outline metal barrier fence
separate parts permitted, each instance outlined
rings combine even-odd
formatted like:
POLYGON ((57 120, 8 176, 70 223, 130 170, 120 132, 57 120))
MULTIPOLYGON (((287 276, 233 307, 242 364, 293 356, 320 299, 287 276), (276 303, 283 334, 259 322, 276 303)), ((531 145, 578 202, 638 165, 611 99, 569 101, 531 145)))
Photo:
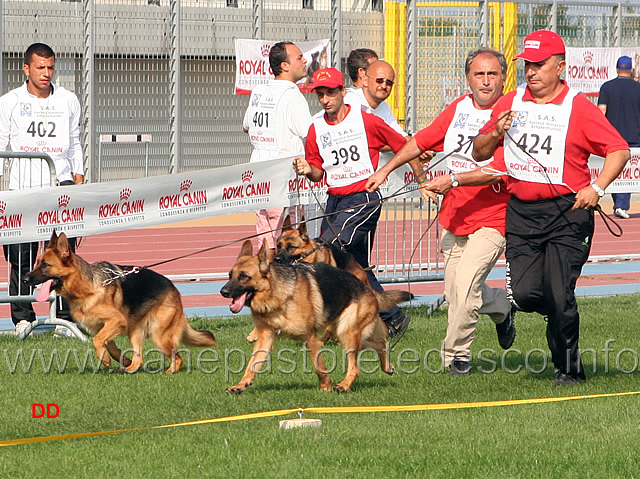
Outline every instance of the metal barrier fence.
MULTIPOLYGON (((2 177, 0 181, 0 190, 6 190, 12 188, 38 188, 44 185, 57 185, 55 164, 49 155, 18 152, 0 152, 0 159, 2 159, 2 177)), ((32 269, 36 261, 36 256, 33 249, 27 244, 8 244, 3 247, 7 264, 0 285, 4 287, 4 291, 0 290, 0 303, 19 304, 36 302, 36 297, 33 293, 33 288, 24 285, 24 272, 32 269), (9 261, 10 257, 15 257, 14 266, 9 261)), ((75 336, 82 340, 87 341, 86 336, 71 322, 56 317, 56 302, 60 300, 56 293, 52 292, 48 298, 49 306, 49 317, 45 319, 37 319, 18 335, 18 339, 23 339, 36 327, 44 325, 54 326, 59 325, 68 327, 75 336)), ((10 225, 21 222, 21 214, 15 214, 7 218, 2 219, 10 225)), ((6 205, 0 202, 0 215, 4 216, 6 205)))

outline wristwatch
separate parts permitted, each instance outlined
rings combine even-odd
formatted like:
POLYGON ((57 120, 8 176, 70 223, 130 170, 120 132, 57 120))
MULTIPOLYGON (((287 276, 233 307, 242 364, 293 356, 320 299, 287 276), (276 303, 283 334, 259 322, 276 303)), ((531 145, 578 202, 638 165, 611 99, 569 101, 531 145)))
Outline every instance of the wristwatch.
POLYGON ((455 187, 459 186, 459 181, 455 173, 451 173, 450 175, 451 183, 451 188, 455 188, 455 187))
POLYGON ((601 187, 594 183, 591 183, 591 186, 596 192, 600 198, 604 196, 605 194, 605 190, 601 188, 601 187))

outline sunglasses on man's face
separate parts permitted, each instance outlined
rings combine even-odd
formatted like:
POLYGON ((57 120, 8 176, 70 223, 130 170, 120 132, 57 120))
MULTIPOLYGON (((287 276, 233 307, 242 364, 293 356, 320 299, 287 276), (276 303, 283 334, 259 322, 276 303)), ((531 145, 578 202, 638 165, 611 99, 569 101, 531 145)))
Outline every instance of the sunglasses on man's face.
POLYGON ((394 85, 394 81, 382 78, 375 78, 375 82, 381 85, 384 84, 390 88, 394 85))

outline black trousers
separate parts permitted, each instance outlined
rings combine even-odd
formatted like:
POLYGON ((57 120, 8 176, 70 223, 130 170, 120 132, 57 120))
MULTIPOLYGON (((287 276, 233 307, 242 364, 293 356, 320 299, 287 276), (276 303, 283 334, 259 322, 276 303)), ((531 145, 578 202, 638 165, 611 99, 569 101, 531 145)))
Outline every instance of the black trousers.
MULTIPOLYGON (((37 258, 39 242, 32 242, 9 245, 3 245, 4 256, 11 266, 9 282, 9 295, 12 296, 32 294, 32 288, 25 284, 23 280, 26 274, 33 269, 37 258)), ((31 303, 11 303, 11 315, 14 325, 23 320, 31 322, 36 320, 36 316, 31 303)), ((72 320, 67 301, 59 296, 56 305, 56 316, 61 319, 72 320)), ((69 248, 73 253, 76 249, 76 238, 69 238, 69 248)), ((75 183, 69 179, 60 183, 60 186, 70 186, 75 183)))
MULTIPOLYGON (((39 244, 38 242, 25 243, 8 245, 3 245, 4 256, 11 266, 9 282, 9 295, 12 296, 32 294, 32 288, 24 283, 24 278, 27 273, 33 269, 37 257, 39 244)), ((11 315, 14 325, 23 320, 31 322, 36 320, 36 316, 32 304, 28 303, 11 303, 11 315)), ((56 305, 56 317, 63 319, 72 320, 67 301, 59 296, 56 305)), ((76 238, 69 238, 69 246, 71 251, 75 252, 76 246, 76 238)))
POLYGON ((552 360, 557 370, 575 377, 585 378, 579 350, 579 316, 575 295, 576 282, 589 255, 594 229, 593 210, 571 210, 575 195, 567 195, 551 199, 524 201, 512 196, 507 206, 506 225, 507 296, 518 308, 526 312, 535 312, 547 316, 547 342, 552 355, 552 360))
MULTIPOLYGON (((372 288, 376 291, 383 291, 382 287, 373 273, 369 268, 369 258, 381 210, 381 193, 377 191, 373 193, 361 192, 340 196, 329 194, 325 211, 328 217, 323 219, 321 227, 321 238, 328 242, 343 245, 345 250, 353 255, 358 263, 365 269, 372 288), (332 216, 335 211, 342 211, 332 216)), ((383 321, 388 321, 401 311, 395 306, 388 310, 380 311, 380 315, 383 321)))

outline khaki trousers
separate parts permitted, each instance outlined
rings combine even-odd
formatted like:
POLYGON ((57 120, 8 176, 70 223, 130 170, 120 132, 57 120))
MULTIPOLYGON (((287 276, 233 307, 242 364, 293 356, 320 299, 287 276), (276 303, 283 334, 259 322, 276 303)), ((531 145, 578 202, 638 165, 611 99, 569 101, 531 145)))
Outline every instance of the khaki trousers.
POLYGON ((441 249, 444 256, 445 266, 444 282, 445 298, 448 303, 448 327, 442 347, 443 366, 448 367, 454 359, 469 362, 471 358, 471 345, 474 338, 479 314, 487 314, 497 324, 501 323, 512 309, 504 289, 487 287, 485 281, 505 247, 505 240, 503 235, 495 229, 483 227, 469 235, 457 236, 444 228, 441 240, 441 249))

